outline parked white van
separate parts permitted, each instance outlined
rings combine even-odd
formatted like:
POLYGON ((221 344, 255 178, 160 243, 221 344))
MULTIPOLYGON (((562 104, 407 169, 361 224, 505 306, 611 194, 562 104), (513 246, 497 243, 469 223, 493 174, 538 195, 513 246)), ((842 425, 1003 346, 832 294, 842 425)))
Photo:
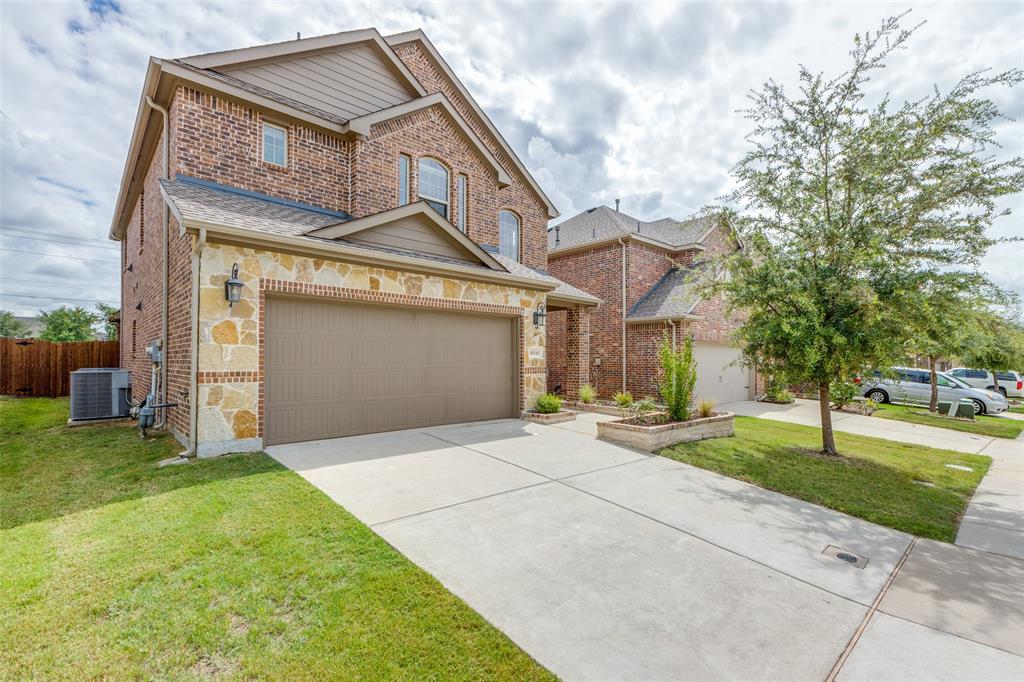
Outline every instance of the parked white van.
MULTIPOLYGON (((969 368, 954 368, 947 373, 974 387, 990 390, 995 390, 992 378, 992 373, 986 370, 969 368)), ((995 372, 999 383, 998 391, 1007 397, 1016 398, 1024 398, 1024 381, 1019 373, 1012 371, 995 372)))

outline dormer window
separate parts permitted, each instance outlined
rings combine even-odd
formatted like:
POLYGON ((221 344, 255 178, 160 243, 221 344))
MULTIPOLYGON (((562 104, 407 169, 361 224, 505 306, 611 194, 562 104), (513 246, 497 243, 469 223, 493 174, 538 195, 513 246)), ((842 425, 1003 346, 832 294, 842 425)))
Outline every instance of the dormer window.
POLYGON ((271 123, 263 122, 263 158, 264 162, 284 167, 287 165, 287 130, 283 127, 271 123))
POLYGON ((449 215, 449 177, 448 170, 437 161, 429 158, 419 160, 419 172, 418 195, 440 214, 447 219, 449 215))

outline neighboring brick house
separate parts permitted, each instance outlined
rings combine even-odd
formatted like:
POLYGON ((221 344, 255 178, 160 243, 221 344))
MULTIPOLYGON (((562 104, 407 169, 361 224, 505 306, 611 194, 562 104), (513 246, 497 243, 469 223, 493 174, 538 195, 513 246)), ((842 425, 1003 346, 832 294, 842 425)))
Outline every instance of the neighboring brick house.
MULTIPOLYGON (((178 59, 150 59, 110 233, 122 246, 122 363, 132 371, 134 401, 146 397, 153 365, 144 350, 154 340, 164 345, 157 401, 176 405, 161 411, 160 418, 193 455, 257 449, 267 444, 516 415, 544 390, 546 370, 545 310, 569 312, 585 331, 569 344, 586 356, 585 316, 598 299, 547 275, 547 221, 558 212, 424 34, 417 31, 386 37, 370 29, 178 59), (239 300, 228 303, 228 278, 240 285, 239 300)), ((567 379, 580 384, 589 365, 579 363, 567 379)))
MULTIPOLYGON (((693 335, 697 374, 695 396, 729 402, 753 397, 752 373, 739 362, 739 351, 729 345, 729 336, 736 322, 726 317, 721 297, 704 300, 694 296, 692 283, 686 280, 687 271, 703 258, 735 248, 731 232, 707 219, 642 221, 604 205, 579 214, 548 230, 548 271, 552 275, 603 300, 590 315, 590 380, 603 398, 624 389, 636 396, 657 396, 658 365, 657 347, 666 335, 678 343, 687 335, 693 335)), ((555 313, 548 324, 548 388, 570 394, 573 388, 563 369, 577 362, 562 350, 571 345, 566 335, 573 332, 574 323, 563 313, 555 313)))

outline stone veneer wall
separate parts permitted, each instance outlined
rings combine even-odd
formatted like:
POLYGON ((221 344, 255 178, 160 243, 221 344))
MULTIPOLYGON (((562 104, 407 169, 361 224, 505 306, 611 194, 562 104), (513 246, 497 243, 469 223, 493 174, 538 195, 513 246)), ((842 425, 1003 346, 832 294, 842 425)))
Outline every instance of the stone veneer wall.
POLYGON ((200 276, 198 430, 200 456, 211 456, 228 452, 259 450, 262 446, 261 392, 263 375, 261 355, 262 303, 265 291, 280 290, 343 299, 472 310, 501 310, 521 317, 521 396, 524 409, 545 389, 545 329, 533 326, 532 313, 545 297, 545 292, 320 259, 230 245, 210 243, 202 253, 200 276), (222 286, 235 262, 239 263, 239 277, 244 283, 241 301, 229 309, 222 286))

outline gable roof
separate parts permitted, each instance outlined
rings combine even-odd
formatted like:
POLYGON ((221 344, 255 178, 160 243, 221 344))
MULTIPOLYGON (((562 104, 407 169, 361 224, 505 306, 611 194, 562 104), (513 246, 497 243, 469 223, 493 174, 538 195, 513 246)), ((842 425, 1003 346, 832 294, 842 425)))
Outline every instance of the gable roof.
MULTIPOLYGON (((390 240, 381 243, 381 240, 369 239, 367 234, 382 227, 413 219, 419 224, 425 225, 432 230, 433 234, 454 246, 460 251, 491 269, 507 272, 506 268, 489 253, 444 218, 424 201, 419 201, 346 222, 309 230, 304 235, 323 239, 342 240, 375 246, 382 245, 387 246, 390 240)), ((414 237, 424 238, 419 235, 410 235, 409 245, 420 244, 425 249, 433 246, 428 242, 416 241, 414 237)), ((445 255, 436 249, 431 249, 426 252, 435 255, 445 255)), ((407 226, 404 232, 410 232, 407 226)))
POLYGON ((511 184, 511 178, 479 137, 443 93, 439 92, 350 120, 343 126, 343 130, 364 136, 369 136, 372 125, 399 117, 433 106, 438 106, 463 134, 473 147, 495 171, 498 185, 505 188, 511 184))
POLYGON ((694 291, 694 287, 687 279, 701 264, 696 264, 686 268, 673 267, 645 294, 629 310, 626 317, 627 321, 637 321, 657 319, 675 319, 695 316, 694 311, 701 300, 694 291))
POLYGON ((603 206, 597 206, 581 213, 548 230, 548 248, 550 255, 625 237, 631 237, 673 250, 685 248, 704 248, 699 245, 714 228, 714 220, 705 217, 682 221, 666 218, 655 221, 642 221, 625 213, 603 206))
POLYGON ((307 38, 190 56, 179 60, 189 65, 201 69, 221 72, 229 68, 238 68, 244 65, 252 65, 267 61, 324 51, 359 43, 366 43, 372 46, 378 54, 409 89, 411 94, 423 97, 427 92, 404 63, 397 56, 389 45, 375 28, 367 28, 307 38))
POLYGON ((416 29, 411 31, 385 36, 385 41, 393 47, 413 42, 418 42, 434 65, 448 80, 495 140, 529 186, 544 203, 547 208, 549 218, 555 218, 561 215, 517 155, 467 89, 422 30, 416 29))

